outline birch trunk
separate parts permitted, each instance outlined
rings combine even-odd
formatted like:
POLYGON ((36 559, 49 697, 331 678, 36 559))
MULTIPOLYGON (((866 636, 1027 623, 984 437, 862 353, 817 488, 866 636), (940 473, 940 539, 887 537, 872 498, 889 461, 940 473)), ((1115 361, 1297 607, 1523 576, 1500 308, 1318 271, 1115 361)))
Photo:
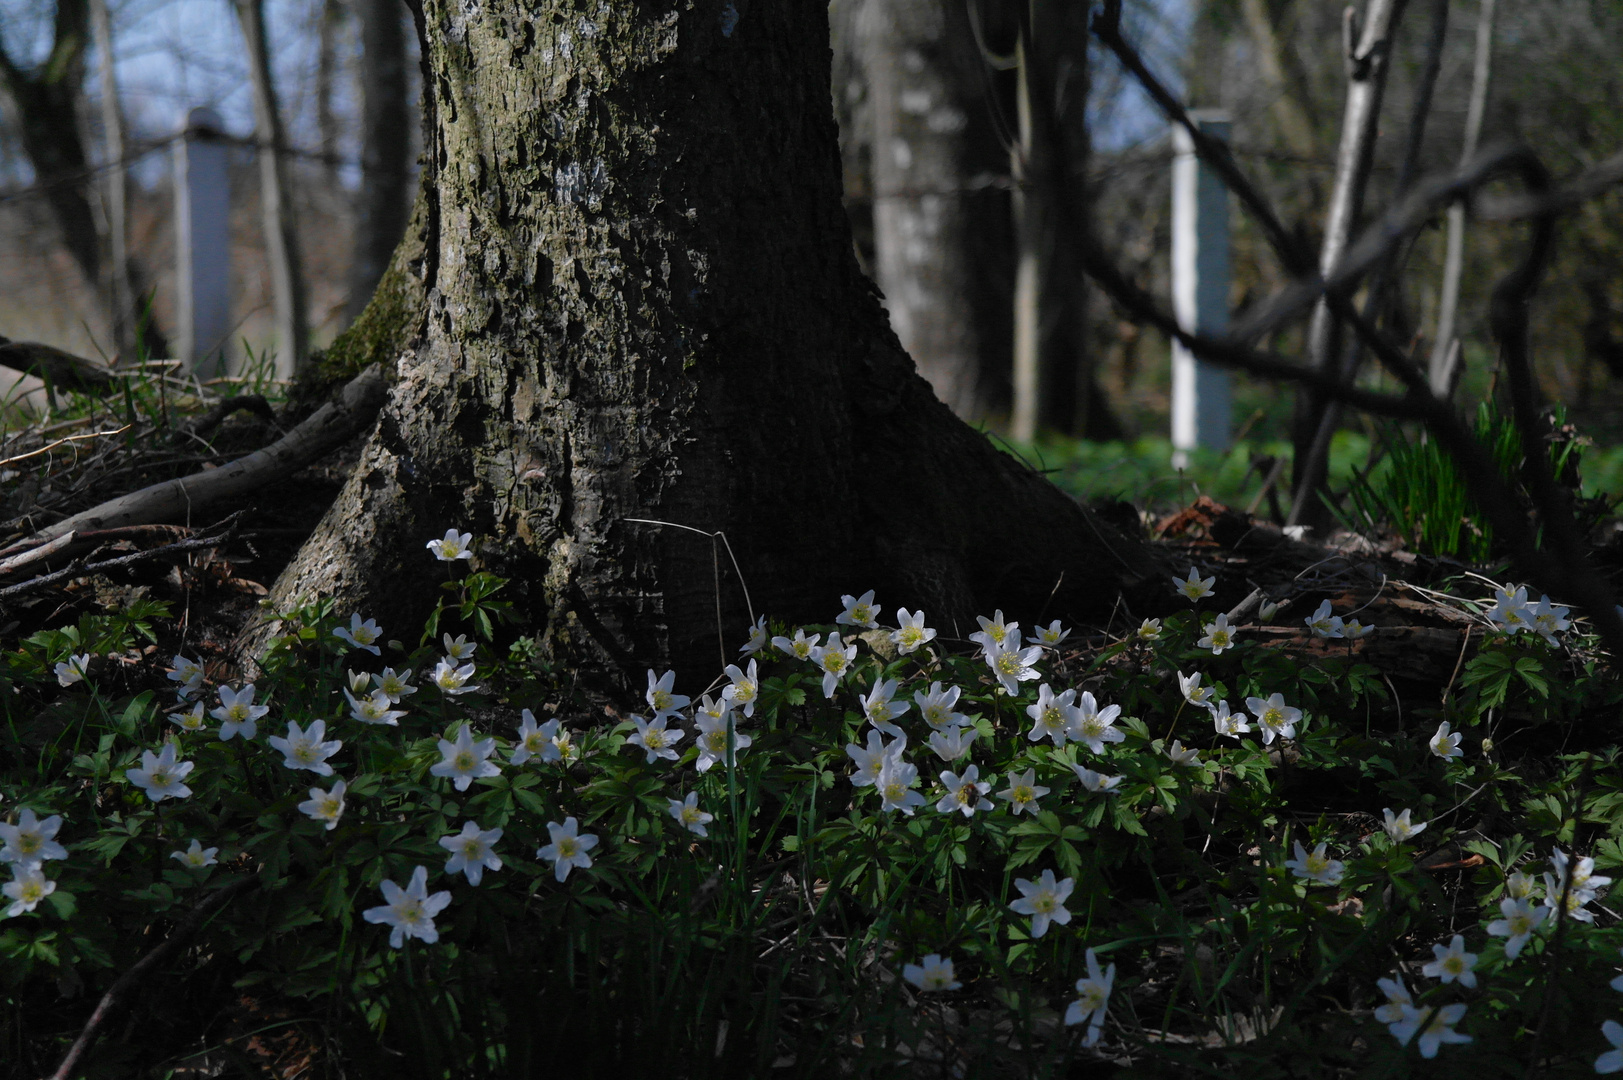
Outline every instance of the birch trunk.
MULTIPOLYGON (((273 591, 277 604, 301 595, 333 595, 405 635, 430 609, 442 578, 423 545, 452 526, 475 534, 479 564, 513 579, 519 605, 552 657, 593 669, 716 662, 717 602, 712 544, 703 536, 626 520, 656 519, 728 535, 757 610, 792 619, 831 619, 841 593, 876 588, 885 609, 922 607, 947 637, 967 634, 977 610, 1107 616, 1122 586, 1150 573, 1141 544, 1113 532, 950 414, 902 350, 854 257, 841 195, 825 4, 696 0, 678 4, 429 0, 424 4, 427 168, 409 245, 422 257, 395 266, 427 300, 377 428, 340 498, 273 591)), ((722 629, 731 648, 743 642, 749 616, 735 575, 721 576, 722 629)))

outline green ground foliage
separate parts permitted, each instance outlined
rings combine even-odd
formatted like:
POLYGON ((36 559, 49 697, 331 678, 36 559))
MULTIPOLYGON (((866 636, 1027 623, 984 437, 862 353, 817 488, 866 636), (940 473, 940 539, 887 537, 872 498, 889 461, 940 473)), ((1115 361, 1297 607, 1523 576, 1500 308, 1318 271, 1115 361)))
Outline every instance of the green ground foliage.
MULTIPOLYGON (((831 602, 829 625, 762 627, 716 679, 681 671, 631 708, 587 700, 508 623, 499 579, 424 555, 423 572, 446 575, 446 600, 431 632, 401 635, 317 599, 289 613, 251 697, 176 658, 173 680, 156 689, 126 674, 145 646, 173 640, 166 606, 141 600, 32 635, 0 656, 0 807, 12 876, 0 930, 0 1054, 18 1076, 49 1074, 100 993, 217 890, 239 887, 183 951, 149 974, 132 1010, 87 1058, 86 1076, 176 1077, 207 1066, 252 1076, 266 1044, 303 1054, 314 1075, 454 1077, 539 1075, 562 1058, 580 1076, 1501 1076, 1590 1074, 1609 1045, 1601 1025, 1623 1013, 1619 931, 1604 878, 1623 867, 1623 778, 1614 741, 1619 689, 1583 628, 1513 592, 1457 605, 1477 617, 1481 643, 1444 697, 1404 698, 1342 638, 1308 651, 1244 626, 1226 648, 1208 604, 1167 595, 1180 609, 1155 623, 1098 630, 1006 626, 991 612, 981 642, 928 640, 926 617, 831 602), (1423 970, 1459 934, 1470 976, 1444 981, 1423 970), (1395 976, 1411 996, 1407 1013, 1379 985, 1395 976), (597 843, 572 860, 570 824, 597 843), (1072 1005, 1105 990, 1104 1012, 1072 1005)), ((1275 617, 1300 628, 1315 597, 1302 597, 1275 617)))

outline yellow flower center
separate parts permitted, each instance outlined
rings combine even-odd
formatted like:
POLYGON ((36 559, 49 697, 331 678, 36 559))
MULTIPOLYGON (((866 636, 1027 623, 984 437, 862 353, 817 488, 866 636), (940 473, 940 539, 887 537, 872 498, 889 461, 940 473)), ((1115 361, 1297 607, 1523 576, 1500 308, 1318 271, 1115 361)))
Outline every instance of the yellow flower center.
POLYGON ((754 683, 746 680, 734 684, 734 700, 746 703, 754 699, 756 688, 754 683))
POLYGON ((668 692, 664 690, 656 690, 653 695, 653 704, 656 710, 665 710, 670 707, 672 699, 672 695, 668 692))
POLYGON ((1041 716, 1041 721, 1044 726, 1056 729, 1064 726, 1064 715, 1059 709, 1051 707, 1044 710, 1041 716))
POLYGON ((454 762, 454 767, 459 771, 465 772, 473 770, 476 766, 477 762, 476 756, 471 751, 460 751, 455 755, 454 762))
POLYGON ((31 854, 43 847, 43 839, 41 835, 31 832, 20 833, 17 843, 18 850, 24 854, 31 854))
POLYGON ((858 623, 865 624, 872 621, 872 610, 869 605, 859 604, 852 609, 852 617, 858 623))
POLYGON ((341 804, 339 800, 331 797, 320 799, 320 811, 322 816, 332 818, 338 816, 341 811, 341 804))
POLYGON ((906 790, 906 786, 898 782, 893 781, 885 786, 884 793, 885 800, 894 802, 900 801, 904 798, 906 790))
POLYGON ((846 658, 843 651, 832 651, 825 654, 823 660, 823 666, 826 671, 837 674, 842 671, 846 663, 846 658))
POLYGON ((1017 655, 1013 653, 1002 653, 997 660, 997 667, 1000 674, 1009 675, 1017 675, 1022 672, 1023 666, 1017 655))
POLYGON ((1305 861, 1305 866, 1310 875, 1315 875, 1323 873, 1328 869, 1329 861, 1327 856, 1311 853, 1305 861))
POLYGON ((33 904, 42 900, 45 895, 43 884, 34 880, 29 880, 24 882, 20 892, 19 900, 25 904, 33 904))
POLYGON ((681 812, 681 816, 682 820, 685 825, 690 825, 700 822, 701 812, 697 807, 692 807, 684 806, 681 812))
POLYGON ((1011 801, 1017 804, 1023 805, 1034 800, 1034 789, 1028 786, 1022 785, 1015 785, 1011 792, 1011 801))
POLYGON ((923 631, 917 627, 909 626, 901 630, 900 634, 901 644, 906 646, 913 647, 921 643, 924 636, 923 631))
POLYGON ((1043 891, 1038 894, 1032 901, 1033 908, 1037 913, 1050 914, 1056 909, 1056 903, 1053 894, 1043 891))
POLYGON ((645 734, 644 741, 648 749, 655 750, 663 748, 666 742, 664 734, 660 731, 656 729, 651 729, 645 734))
POLYGON ((572 838, 565 837, 559 839, 557 843, 558 856, 560 860, 574 859, 578 850, 578 841, 572 838))
POLYGON ((808 658, 812 644, 806 640, 792 642, 792 650, 797 658, 803 660, 808 658))
POLYGON ((464 841, 463 848, 463 855, 465 860, 477 860, 482 858, 482 841, 476 838, 464 841))

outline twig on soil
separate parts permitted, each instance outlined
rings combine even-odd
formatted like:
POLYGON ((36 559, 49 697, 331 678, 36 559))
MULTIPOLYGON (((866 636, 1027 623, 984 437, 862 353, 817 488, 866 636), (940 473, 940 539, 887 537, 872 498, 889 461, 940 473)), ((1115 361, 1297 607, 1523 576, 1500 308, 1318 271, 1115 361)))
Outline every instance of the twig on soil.
POLYGON ((116 980, 103 996, 50 1080, 68 1080, 111 1017, 120 1009, 139 983, 185 944, 206 919, 239 894, 258 883, 253 877, 237 880, 209 895, 182 918, 163 942, 148 952, 116 980))
POLYGON ((130 429, 130 425, 126 424, 120 428, 86 433, 60 438, 33 450, 0 460, 0 467, 7 466, 48 452, 60 446, 86 440, 122 434, 130 429))
POLYGON ((178 553, 204 548, 222 546, 234 538, 239 519, 248 511, 238 511, 216 524, 211 532, 224 528, 224 532, 217 532, 213 535, 198 537, 89 564, 79 560, 60 570, 24 581, 0 590, 0 600, 4 600, 36 590, 65 579, 90 575, 104 570, 126 565, 167 554, 178 553))

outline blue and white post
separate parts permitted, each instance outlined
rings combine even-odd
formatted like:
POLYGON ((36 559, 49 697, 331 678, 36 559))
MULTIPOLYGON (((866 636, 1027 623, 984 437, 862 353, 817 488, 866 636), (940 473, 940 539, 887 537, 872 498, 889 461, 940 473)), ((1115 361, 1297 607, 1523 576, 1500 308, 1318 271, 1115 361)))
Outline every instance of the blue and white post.
MULTIPOLYGON (((1225 333, 1229 323, 1230 249, 1227 189, 1215 172, 1198 158, 1188 133, 1180 126, 1173 129, 1171 278, 1174 315, 1186 331, 1212 335, 1225 333)), ((1192 448, 1227 450, 1231 439, 1231 393, 1229 372, 1200 361, 1175 341, 1172 347, 1171 419, 1174 468, 1186 468, 1192 448)), ((1190 115, 1201 132, 1226 141, 1231 133, 1228 113, 1216 110, 1194 110, 1190 115)))

